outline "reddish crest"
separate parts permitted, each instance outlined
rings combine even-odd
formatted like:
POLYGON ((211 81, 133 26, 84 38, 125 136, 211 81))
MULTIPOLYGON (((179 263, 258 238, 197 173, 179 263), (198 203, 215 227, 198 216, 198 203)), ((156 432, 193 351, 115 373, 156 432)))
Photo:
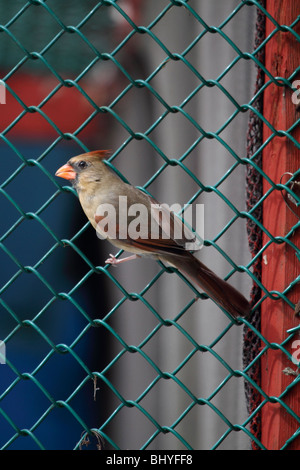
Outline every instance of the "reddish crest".
POLYGON ((89 152, 88 151, 87 155, 96 156, 98 156, 101 160, 109 157, 111 154, 112 153, 111 150, 97 150, 89 152))

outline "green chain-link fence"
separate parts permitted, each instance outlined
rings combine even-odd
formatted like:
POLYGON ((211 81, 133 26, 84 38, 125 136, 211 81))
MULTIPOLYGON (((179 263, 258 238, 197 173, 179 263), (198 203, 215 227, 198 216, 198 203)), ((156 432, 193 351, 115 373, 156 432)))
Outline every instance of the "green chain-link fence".
MULTIPOLYGON (((238 153, 223 136, 226 129, 251 112, 263 123, 262 110, 254 106, 269 83, 291 87, 297 70, 287 80, 272 76, 261 61, 260 53, 271 38, 262 38, 254 50, 244 51, 227 30, 231 24, 244 18, 243 28, 255 16, 256 8, 264 14, 263 1, 227 1, 227 14, 212 25, 200 13, 199 3, 186 0, 157 1, 150 22, 144 23, 142 2, 101 1, 15 0, 8 2, 0 0, 0 54, 1 76, 6 88, 6 104, 1 103, 1 259, 1 356, 6 352, 6 363, 0 365, 0 446, 5 449, 80 448, 89 438, 107 449, 128 448, 129 436, 138 414, 147 424, 147 431, 131 445, 140 449, 152 449, 161 436, 173 436, 172 444, 182 449, 199 448, 196 436, 191 439, 188 429, 193 415, 198 420, 198 410, 205 408, 220 421, 221 431, 209 448, 219 448, 236 431, 261 448, 259 436, 250 426, 264 404, 271 400, 249 372, 268 348, 284 349, 284 344, 275 346, 266 342, 250 319, 242 320, 257 342, 262 340, 265 349, 257 353, 248 364, 237 368, 219 353, 219 344, 229 341, 233 331, 242 330, 242 325, 218 311, 227 320, 223 329, 215 324, 215 336, 198 342, 196 332, 186 327, 185 318, 197 314, 198 302, 205 311, 208 301, 203 294, 196 303, 197 291, 183 276, 179 275, 189 293, 189 299, 174 312, 161 312, 152 296, 166 276, 174 283, 172 269, 159 265, 141 288, 121 281, 117 271, 104 264, 109 248, 95 237, 77 205, 75 191, 55 178, 55 171, 73 155, 98 148, 113 148, 109 163, 117 168, 120 161, 125 165, 124 175, 129 179, 131 165, 138 164, 145 170, 141 180, 131 181, 151 192, 161 177, 175 169, 181 172, 183 184, 192 187, 188 202, 195 203, 203 196, 219 198, 231 211, 231 215, 213 238, 205 240, 204 244, 228 262, 227 279, 235 273, 261 284, 252 270, 256 257, 243 266, 234 247, 232 255, 221 248, 221 240, 226 237, 235 221, 246 225, 246 218, 264 230, 255 210, 262 205, 263 196, 247 211, 222 190, 222 184, 234 174, 248 165, 262 178, 266 177, 256 160, 263 145, 256 147, 250 159, 238 153), (236 380, 249 385, 262 396, 262 403, 251 409, 249 415, 235 423, 215 398, 222 394, 228 383, 236 380), (246 102, 241 102, 227 89, 226 80, 239 64, 246 62, 263 70, 267 77, 266 85, 260 89, 246 102), (231 160, 223 174, 211 184, 203 182, 192 163, 198 146, 213 140, 231 160), (213 90, 230 103, 230 113, 217 128, 209 128, 190 111, 190 105, 200 99, 202 90, 213 90), (213 35, 231 50, 232 58, 214 78, 202 73, 193 58, 200 46, 213 35), (178 116, 191 127, 194 141, 174 159, 155 134, 170 116, 178 116), (182 372, 199 353, 204 360, 210 355, 222 371, 207 395, 199 396, 182 372), (154 354, 151 345, 165 329, 181 337, 186 344, 183 356, 175 356, 172 369, 164 368, 163 358, 154 354), (169 66, 173 68, 172 81, 165 86, 172 89, 177 78, 176 71, 183 67, 192 76, 193 86, 188 92, 183 82, 176 106, 156 85, 169 66), (169 418, 152 412, 151 401, 157 401, 159 387, 166 382, 171 383, 185 398, 183 407, 166 392, 160 406, 169 409, 169 418), (129 357, 130 376, 122 381, 131 381, 136 371, 148 379, 135 382, 137 390, 131 395, 115 380, 124 359, 129 357), (127 304, 131 310, 139 310, 139 333, 135 334, 134 324, 130 334, 120 325, 130 320, 118 315, 127 304), (161 23, 172 29, 173 14, 177 15, 174 25, 183 41, 178 48, 156 30, 161 23), (121 160, 128 148, 141 142, 148 150, 137 160, 121 160), (143 62, 139 42, 158 51, 155 61, 143 62), (130 113, 145 121, 145 131, 133 129, 130 113), (187 20, 196 25, 193 39, 184 29, 187 20), (115 127, 120 134, 117 149, 112 140, 111 127, 115 127), (137 97, 129 113, 124 111, 133 95, 137 97), (143 331, 143 317, 150 319, 143 331), (149 158, 155 158, 155 166, 149 164, 149 158), (142 91, 147 99, 139 101, 142 91), (143 364, 136 370, 138 360, 143 364)), ((299 40, 295 30, 298 18, 291 24, 281 26, 271 17, 275 29, 271 36, 283 28, 299 40)), ((283 401, 284 392, 277 400, 299 424, 299 419, 283 401)), ((287 130, 287 135, 299 149, 299 145, 287 130)), ((165 290, 164 306, 171 294, 165 290)), ((168 349, 161 348, 160 354, 168 356, 168 349)), ((201 375, 196 366, 191 375, 201 375)), ((280 297, 291 304, 283 292, 280 297)), ((209 421, 203 424, 203 429, 209 428, 209 421)))

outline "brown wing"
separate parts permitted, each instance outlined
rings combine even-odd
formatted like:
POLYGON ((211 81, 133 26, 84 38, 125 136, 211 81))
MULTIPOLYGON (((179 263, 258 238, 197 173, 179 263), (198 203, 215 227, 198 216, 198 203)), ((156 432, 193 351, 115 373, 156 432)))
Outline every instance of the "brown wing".
POLYGON ((186 250, 194 252, 200 250, 203 245, 203 240, 201 240, 199 236, 188 227, 187 223, 183 223, 182 219, 172 211, 169 210, 168 206, 164 204, 160 204, 152 198, 151 199, 152 216, 160 227, 162 231, 162 237, 164 238, 165 235, 173 240, 176 244, 180 246, 186 250))
MULTIPOLYGON (((140 226, 140 230, 135 233, 130 229, 137 219, 133 216, 127 214, 126 221, 122 224, 121 220, 116 221, 116 225, 113 229, 115 235, 113 237, 107 234, 112 243, 117 241, 128 251, 140 250, 145 252, 161 254, 173 253, 181 254, 187 250, 191 251, 195 251, 200 249, 202 245, 194 234, 166 205, 160 204, 154 199, 136 188, 131 187, 128 194, 135 195, 132 200, 137 201, 145 207, 144 216, 141 220, 140 226), (124 226, 126 235, 124 238, 124 226)), ((97 224, 103 221, 103 217, 95 216, 95 220, 97 224)))

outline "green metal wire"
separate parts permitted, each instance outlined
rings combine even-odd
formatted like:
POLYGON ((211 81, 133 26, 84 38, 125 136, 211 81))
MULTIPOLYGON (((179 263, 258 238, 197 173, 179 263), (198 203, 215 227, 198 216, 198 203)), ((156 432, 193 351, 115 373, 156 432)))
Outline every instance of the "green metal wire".
POLYGON ((212 193, 223 201, 232 211, 232 217, 212 240, 205 240, 205 245, 213 247, 232 266, 226 280, 236 272, 244 272, 261 287, 263 294, 260 304, 267 298, 284 301, 293 308, 287 294, 300 279, 296 279, 282 292, 268 291, 252 273, 251 267, 271 244, 288 244, 299 258, 299 251, 290 238, 299 227, 299 221, 284 238, 273 236, 254 216, 256 209, 275 191, 285 190, 299 202, 299 197, 285 184, 275 184, 256 163, 256 156, 276 137, 284 137, 300 148, 292 132, 299 124, 299 118, 288 130, 276 130, 253 105, 270 85, 291 88, 299 67, 288 77, 274 77, 258 59, 259 53, 278 31, 287 32, 300 41, 296 29, 300 19, 296 17, 291 25, 281 25, 255 0, 242 0, 219 26, 209 25, 193 8, 187 0, 170 0, 148 26, 135 24, 117 0, 103 0, 92 6, 88 13, 84 13, 77 24, 66 24, 52 0, 30 0, 24 3, 14 0, 19 8, 5 24, 0 25, 0 37, 17 50, 15 62, 2 76, 7 92, 20 106, 21 111, 0 134, 1 140, 16 156, 17 165, 0 185, 0 196, 9 206, 14 219, 9 228, 0 232, 0 251, 15 268, 0 288, 0 306, 12 325, 3 340, 8 347, 17 337, 29 331, 41 340, 47 351, 35 366, 25 373, 8 357, 6 363, 13 377, 0 393, 0 415, 11 431, 2 437, 1 446, 6 449, 16 446, 20 437, 29 440, 37 449, 46 449, 48 445, 39 438, 39 429, 49 418, 55 410, 67 412, 81 430, 73 447, 78 450, 86 442, 87 436, 102 439, 114 449, 121 449, 111 433, 111 425, 124 408, 137 410, 153 427, 153 433, 141 444, 141 449, 148 449, 160 435, 172 435, 185 449, 193 449, 179 424, 199 407, 207 407, 222 420, 225 431, 210 448, 218 449, 229 435, 241 431, 260 448, 264 449, 262 443, 249 430, 249 424, 255 415, 268 403, 277 403, 298 423, 299 429, 290 437, 282 448, 286 448, 299 434, 300 419, 284 401, 284 396, 300 382, 297 376, 279 397, 268 396, 250 377, 249 370, 270 349, 281 351, 290 362, 292 358, 285 345, 298 335, 299 327, 286 331, 286 339, 280 344, 267 341, 259 331, 245 319, 238 321, 228 318, 228 325, 208 344, 199 344, 179 322, 194 304, 197 296, 205 298, 181 273, 160 263, 159 271, 140 292, 129 292, 116 278, 108 265, 98 266, 83 252, 78 243, 90 224, 86 223, 73 236, 63 237, 57 233, 55 225, 47 220, 47 211, 59 198, 77 194, 71 187, 60 184, 48 168, 49 155, 65 141, 74 143, 84 152, 89 150, 86 144, 79 136, 97 116, 107 115, 124 129, 126 136, 122 145, 112 154, 107 163, 112 167, 117 156, 134 140, 145 140, 153 149, 160 160, 159 166, 141 189, 146 190, 169 167, 177 167, 189 177, 198 188, 187 204, 193 203, 203 193, 212 193), (253 220, 269 240, 247 266, 237 265, 218 244, 221 238, 239 218, 253 220), (271 187, 249 212, 239 210, 222 191, 222 184, 239 166, 252 165, 271 187), (226 33, 226 26, 244 8, 259 8, 275 26, 272 32, 252 53, 244 52, 226 33), (250 111, 254 112, 272 133, 250 159, 240 157, 221 134, 239 115, 250 111), (231 328, 242 323, 247 325, 261 341, 262 349, 252 362, 242 370, 235 370, 218 354, 216 347, 231 328), (249 382, 263 398, 256 410, 242 423, 233 423, 213 400, 232 378, 249 382), (212 185, 206 185, 191 171, 186 163, 190 154, 205 138, 217 141, 232 158, 232 166, 212 185), (172 319, 164 319, 162 315, 145 297, 165 272, 176 272, 195 296, 172 319), (234 58, 215 80, 205 79, 191 62, 188 55, 207 35, 218 35, 233 49, 234 58), (205 130, 188 111, 188 105, 204 88, 214 88, 223 94, 235 108, 230 117, 214 132, 205 130), (124 355, 136 355, 151 368, 154 378, 136 399, 127 399, 110 380, 110 373, 124 355), (226 375, 208 397, 200 397, 194 394, 180 377, 180 372, 199 351, 205 357, 212 356, 222 367, 226 375), (188 13, 201 27, 201 32, 181 53, 171 51, 155 32, 155 27, 173 8, 188 13), (199 136, 179 158, 168 158, 151 136, 170 114, 177 114, 190 123, 199 136), (11 135, 12 130, 29 114, 39 116, 46 122, 55 134, 55 139, 35 158, 25 159, 11 135), (83 120, 73 132, 64 132, 47 113, 47 106, 64 88, 75 89, 90 106, 90 115, 83 120), (134 89, 144 89, 163 109, 162 114, 143 132, 135 132, 119 113, 118 105, 134 89), (259 92, 246 103, 239 104, 226 88, 222 81, 239 61, 251 61, 262 69, 267 79, 259 92), (128 344, 114 327, 112 320, 125 302, 137 302, 149 311, 156 324, 137 345, 128 344), (166 425, 150 414, 143 401, 160 382, 168 381, 179 387, 187 400, 185 409, 180 411, 173 423, 166 425), (177 364, 173 371, 165 371, 148 355, 146 347, 160 330, 170 327, 188 342, 190 350, 177 364), (108 389, 117 404, 103 422, 90 425, 76 410, 75 400, 85 387, 95 379, 108 389), (100 50, 84 30, 96 14, 106 9, 117 12, 130 27, 130 32, 109 50, 100 50), (177 105, 171 105, 155 88, 155 79, 170 62, 186 67, 196 79, 198 85, 177 105), (121 54, 130 40, 144 35, 162 52, 163 59, 145 78, 135 78, 122 60, 121 54), (30 265, 23 263, 10 247, 9 242, 15 231, 27 221, 33 221, 50 237, 51 243, 44 251, 41 257, 30 265), (24 382, 30 383, 46 400, 47 405, 36 420, 24 427, 18 425, 18 420, 5 409, 5 401, 24 382), (92 276, 100 276, 115 287, 120 299, 102 318, 93 318, 76 297, 92 276), (72 391, 62 399, 48 390, 40 376, 55 356, 67 357, 80 368, 83 375, 72 391), (35 211, 23 209, 23 201, 17 200, 10 189, 15 180, 27 169, 39 171, 53 187, 53 192, 35 211), (104 63, 110 63, 124 79, 123 86, 109 103, 99 106, 84 88, 84 79, 89 72, 104 63), (85 267, 85 272, 70 289, 63 291, 53 286, 42 268, 58 251, 67 248, 71 256, 79 258, 85 267), (29 67, 34 63, 43 68, 47 76, 56 79, 56 84, 40 103, 33 105, 23 99, 14 89, 11 80, 21 74, 24 67, 29 67), (93 328, 99 328, 118 345, 118 351, 102 370, 92 371, 76 349, 93 328), (55 50, 61 38, 72 37, 82 42, 92 56, 90 62, 74 76, 66 79, 48 54, 55 50), (25 318, 6 301, 5 293, 27 276, 32 276, 47 293, 44 305, 29 318, 25 318), (80 315, 83 325, 70 342, 57 342, 41 321, 52 307, 62 305, 80 315), (36 44, 36 50, 29 50, 25 45, 25 38, 15 33, 14 27, 24 24, 28 13, 35 14, 38 10, 59 29, 44 45, 36 44))

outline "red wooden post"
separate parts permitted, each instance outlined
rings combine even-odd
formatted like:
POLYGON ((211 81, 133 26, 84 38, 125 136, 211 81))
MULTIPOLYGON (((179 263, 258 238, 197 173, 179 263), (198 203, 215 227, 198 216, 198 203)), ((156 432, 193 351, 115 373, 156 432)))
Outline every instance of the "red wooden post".
MULTIPOLYGON (((263 254, 262 273, 262 282, 268 290, 282 292, 300 273, 300 264, 295 254, 295 250, 286 243, 278 244, 272 243, 263 254)), ((278 31, 266 45, 266 67, 274 76, 288 78, 300 63, 300 45, 291 33, 278 31)), ((276 450, 281 448, 300 426, 299 422, 288 413, 280 403, 269 403, 262 408, 262 443, 269 450, 276 450)), ((263 170, 275 184, 280 183, 281 176, 286 172, 294 173, 300 166, 300 152, 288 137, 275 136, 263 150, 263 170)), ((288 335, 286 331, 298 325, 300 321, 300 317, 295 317, 294 310, 283 301, 266 299, 262 305, 262 334, 271 343, 281 343, 288 335)), ((299 117, 299 113, 292 101, 292 92, 286 87, 280 87, 273 84, 266 89, 264 97, 264 115, 276 130, 288 130, 299 117)), ((288 366, 296 371, 297 367, 279 350, 270 350, 262 357, 262 388, 270 396, 279 397, 290 383, 295 380, 295 376, 285 374, 283 370, 288 366)), ((298 220, 285 203, 280 192, 276 189, 266 199, 263 206, 263 225, 274 236, 285 236, 298 220)), ((300 0, 267 0, 267 10, 280 25, 291 25, 300 13, 300 0)), ((298 385, 286 394, 283 401, 300 417, 300 386, 298 385)), ((298 284, 288 293, 288 297, 294 304, 300 300, 300 285, 298 284)), ((266 26, 266 38, 275 28, 274 23, 267 19, 266 26)), ((299 436, 289 445, 288 449, 300 449, 300 438, 299 436)), ((298 248, 300 244, 299 229, 290 239, 298 248)), ((290 133, 299 142, 300 140, 300 125, 290 133)), ((268 126, 264 124, 264 143, 272 133, 268 126)), ((294 340, 300 339, 298 335, 285 347, 293 355, 294 340)), ((270 188, 269 183, 264 179, 264 195, 270 188)), ((263 239, 264 245, 270 240, 264 233, 263 239)), ((299 35, 300 29, 299 22, 295 29, 299 35)))

